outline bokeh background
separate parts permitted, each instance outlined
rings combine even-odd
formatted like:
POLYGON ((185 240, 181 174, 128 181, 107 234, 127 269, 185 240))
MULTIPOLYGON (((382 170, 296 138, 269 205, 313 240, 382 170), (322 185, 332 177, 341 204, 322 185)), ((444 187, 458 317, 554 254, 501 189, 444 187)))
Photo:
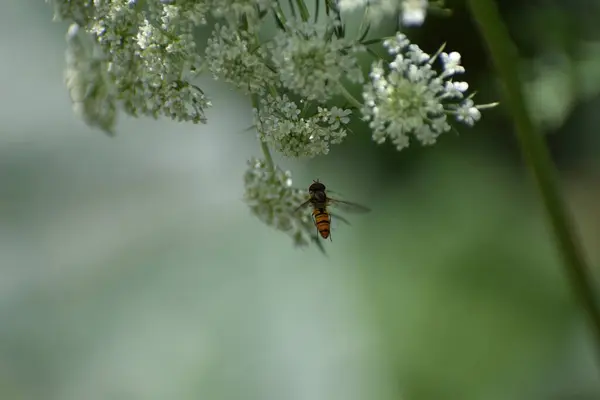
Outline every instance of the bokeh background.
MULTIPOLYGON (((115 139, 89 128, 73 114, 63 79, 66 24, 52 22, 52 7, 41 1, 7 1, 0 14, 0 399, 100 399, 389 400, 584 400, 600 398, 599 355, 569 287, 536 194, 521 161, 504 106, 487 112, 478 127, 447 134, 433 148, 416 145, 398 154, 390 145, 376 146, 362 125, 354 125, 355 134, 325 157, 307 161, 278 160, 282 167, 294 171, 294 184, 303 188, 318 178, 349 199, 372 206, 369 216, 351 216, 353 225, 335 228, 326 258, 317 249, 294 250, 288 237, 267 227, 251 215, 241 199, 247 158, 262 155, 253 133, 245 130, 252 124, 249 100, 210 80, 201 83, 216 105, 208 114, 210 124, 201 126, 120 117, 115 139)), ((600 180, 598 123, 600 118, 600 2, 595 0, 499 1, 522 58, 521 67, 533 116, 548 140, 561 173, 561 181, 591 263, 597 269, 600 253, 600 180)), ((443 42, 462 53, 468 80, 482 103, 499 99, 498 83, 478 34, 461 1, 446 1, 455 13, 449 18, 431 14, 424 27, 407 31, 429 53, 443 42)), ((381 26, 379 34, 393 33, 394 20, 381 26)))

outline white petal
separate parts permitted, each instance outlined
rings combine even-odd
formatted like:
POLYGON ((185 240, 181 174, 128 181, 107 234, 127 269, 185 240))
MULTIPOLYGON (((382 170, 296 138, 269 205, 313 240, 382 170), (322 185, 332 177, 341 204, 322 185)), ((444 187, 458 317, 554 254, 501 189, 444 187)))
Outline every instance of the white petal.
POLYGON ((427 0, 405 0, 402 4, 402 24, 406 26, 422 25, 425 19, 428 2, 427 0))

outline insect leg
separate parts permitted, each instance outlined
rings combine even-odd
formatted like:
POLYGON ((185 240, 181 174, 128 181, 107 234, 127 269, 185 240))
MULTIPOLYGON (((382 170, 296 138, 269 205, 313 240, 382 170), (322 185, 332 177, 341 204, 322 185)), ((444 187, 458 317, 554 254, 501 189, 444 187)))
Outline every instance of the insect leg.
POLYGON ((330 213, 330 219, 332 215, 335 219, 338 219, 343 222, 347 224, 347 225, 351 225, 349 221, 343 217, 340 216, 336 214, 330 213))

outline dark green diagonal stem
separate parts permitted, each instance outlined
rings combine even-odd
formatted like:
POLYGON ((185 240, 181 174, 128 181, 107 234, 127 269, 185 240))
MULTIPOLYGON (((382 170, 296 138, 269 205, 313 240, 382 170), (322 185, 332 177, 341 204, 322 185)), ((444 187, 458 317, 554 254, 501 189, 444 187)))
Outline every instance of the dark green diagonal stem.
POLYGON ((516 133, 522 154, 532 174, 537 186, 559 250, 563 259, 566 272, 577 298, 587 315, 595 339, 600 362, 600 309, 591 274, 578 240, 571 217, 567 209, 557 181, 557 172, 544 139, 533 123, 528 113, 518 73, 518 58, 516 48, 511 40, 506 27, 502 21, 494 0, 468 0, 470 10, 486 43, 492 60, 503 83, 504 95, 504 102, 510 110, 516 129, 516 133))

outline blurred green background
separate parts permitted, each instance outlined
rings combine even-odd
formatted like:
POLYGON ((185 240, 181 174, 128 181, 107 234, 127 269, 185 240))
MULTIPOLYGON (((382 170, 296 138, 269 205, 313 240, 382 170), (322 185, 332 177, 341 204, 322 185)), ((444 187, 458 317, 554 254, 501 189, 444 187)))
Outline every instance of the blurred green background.
MULTIPOLYGON (((87 127, 73 114, 63 80, 66 23, 52 23, 52 7, 39 1, 4 2, 0 21, 0 399, 70 399, 419 400, 583 400, 600 398, 600 374, 597 351, 569 288, 532 184, 521 162, 504 106, 487 112, 476 129, 459 127, 460 134, 447 134, 432 148, 415 145, 399 154, 389 145, 376 146, 362 125, 354 125, 355 134, 326 157, 307 161, 278 160, 282 168, 293 169, 296 186, 305 187, 317 177, 348 199, 370 205, 374 211, 334 230, 326 258, 315 249, 294 250, 288 237, 259 223, 242 202, 245 160, 261 153, 253 133, 244 130, 252 124, 249 100, 207 79, 202 86, 213 99, 208 125, 199 126, 121 117, 113 140, 87 127)), ((515 0, 498 2, 522 56, 522 70, 532 113, 547 137, 561 172, 562 184, 592 264, 597 267, 600 255, 600 179, 598 123, 600 118, 600 0, 519 2, 515 0)), ((474 26, 461 1, 446 1, 455 12, 451 19, 430 15, 424 27, 407 32, 426 51, 433 52, 442 42, 462 53, 469 83, 483 103, 499 99, 498 83, 474 26)), ((379 33, 392 33, 395 21, 388 21, 379 33)))

